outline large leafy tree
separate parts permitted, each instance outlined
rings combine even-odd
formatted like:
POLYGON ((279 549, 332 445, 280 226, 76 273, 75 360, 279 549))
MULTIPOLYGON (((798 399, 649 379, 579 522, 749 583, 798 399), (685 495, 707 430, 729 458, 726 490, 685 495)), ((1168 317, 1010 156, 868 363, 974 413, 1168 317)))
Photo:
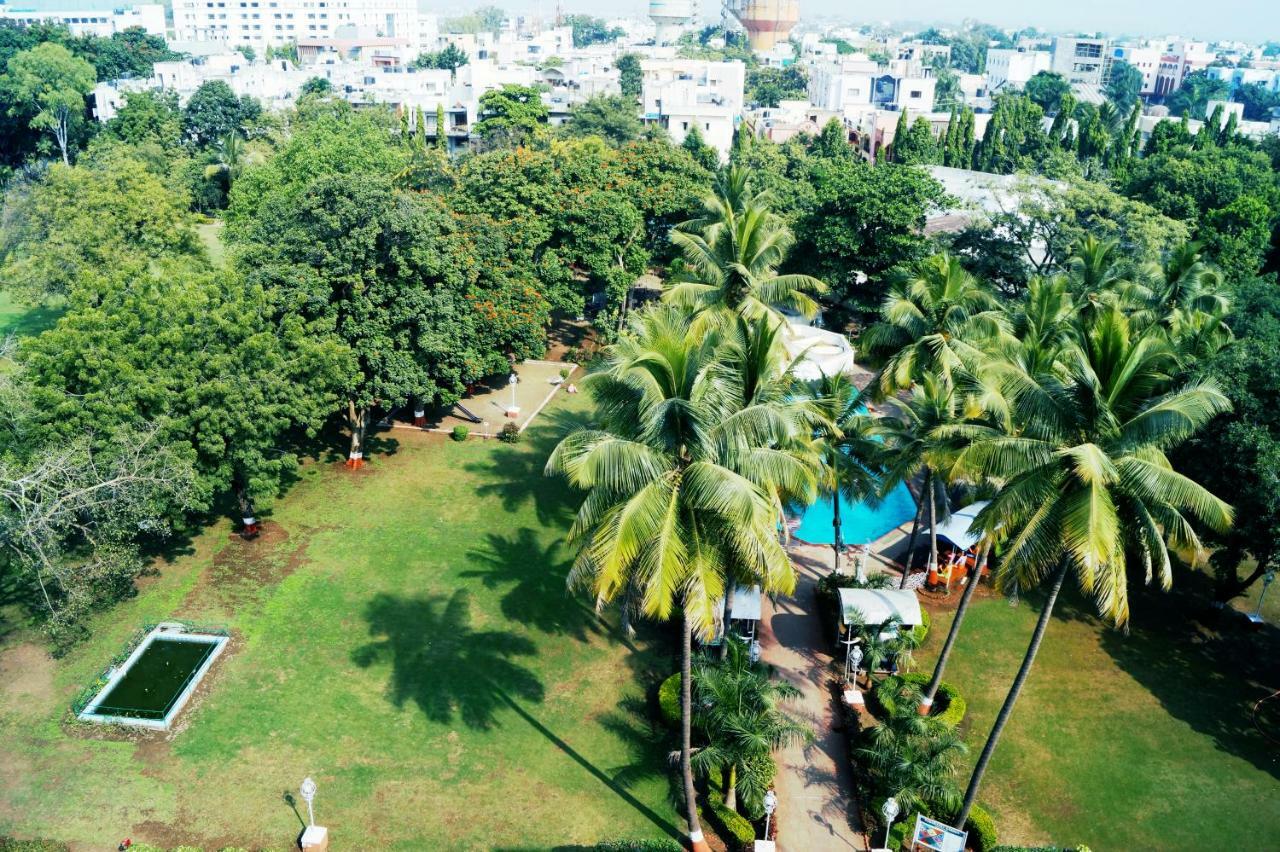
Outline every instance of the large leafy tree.
POLYGON ((1223 530, 1230 525, 1232 512, 1220 499, 1172 467, 1165 452, 1193 436, 1207 421, 1230 407, 1227 398, 1210 382, 1175 383, 1171 374, 1178 362, 1158 332, 1137 333, 1118 308, 1112 308, 1084 329, 1061 356, 1062 369, 1036 374, 1014 369, 1006 375, 1012 413, 1012 433, 977 441, 962 453, 959 468, 1003 485, 974 523, 986 534, 1005 530, 1006 540, 997 578, 1002 585, 1028 589, 1047 582, 1048 591, 1026 653, 977 762, 955 825, 963 825, 975 800, 991 758, 1032 667, 1066 576, 1074 574, 1083 592, 1095 600, 1101 613, 1120 626, 1128 622, 1130 577, 1168 587, 1173 579, 1169 545, 1194 552, 1200 545, 1192 520, 1223 530))
POLYGON ((858 158, 822 158, 813 166, 811 178, 816 197, 814 205, 795 227, 801 238, 792 265, 825 281, 831 288, 829 299, 843 318, 873 312, 884 292, 890 269, 919 261, 927 255, 930 243, 922 231, 927 213, 944 199, 943 187, 921 170, 892 164, 873 167, 858 158))
POLYGON ((34 302, 60 299, 71 294, 82 281, 94 282, 107 271, 115 275, 143 274, 155 260, 167 257, 198 261, 203 254, 184 193, 157 175, 127 149, 108 146, 83 157, 73 168, 56 163, 40 180, 16 183, 7 194, 0 233, 0 260, 5 286, 21 299, 34 302))
POLYGON ((610 351, 605 367, 584 383, 599 404, 597 424, 568 435, 552 454, 547 467, 587 493, 569 535, 579 548, 570 583, 588 588, 601 605, 634 592, 645 614, 663 620, 682 612, 682 687, 681 764, 690 840, 696 849, 705 849, 695 799, 691 761, 692 688, 691 645, 693 634, 711 635, 715 628, 715 602, 723 596, 727 578, 750 576, 767 592, 788 593, 794 586, 794 570, 776 535, 779 493, 812 494, 813 470, 808 458, 792 449, 806 433, 793 418, 783 416, 775 404, 747 405, 741 371, 720 369, 724 344, 719 335, 695 333, 687 314, 662 308, 637 315, 635 330, 610 351))
MULTIPOLYGON (((458 400, 469 384, 507 367, 507 356, 522 358, 532 354, 525 349, 504 351, 484 328, 498 310, 483 287, 479 289, 480 267, 439 196, 393 190, 389 179, 370 175, 324 176, 312 182, 299 196, 278 193, 265 201, 240 239, 240 268, 272 293, 277 316, 298 316, 315 334, 333 337, 352 351, 358 367, 342 390, 351 434, 350 462, 356 467, 362 462, 365 431, 373 408, 391 409, 415 400, 445 404, 458 400)), ((527 322, 546 323, 534 300, 527 322)))
POLYGON ((1114 104, 1128 108, 1140 95, 1143 82, 1143 76, 1140 70, 1131 64, 1122 60, 1112 60, 1110 74, 1105 90, 1107 96, 1114 104))
POLYGON ((210 80, 200 85, 187 102, 183 110, 183 129, 191 141, 200 148, 218 144, 232 132, 240 132, 245 124, 256 119, 262 113, 257 101, 248 96, 237 97, 227 83, 221 80, 210 80))
POLYGON ((351 369, 350 354, 336 339, 312 336, 297 315, 273 323, 271 297, 261 288, 232 275, 205 271, 190 261, 167 260, 152 264, 151 270, 123 275, 100 270, 95 279, 82 279, 70 296, 68 310, 54 328, 24 343, 20 356, 33 383, 34 406, 45 429, 68 440, 93 432, 111 439, 154 422, 159 442, 191 462, 197 475, 184 502, 190 508, 207 511, 221 494, 235 493, 245 517, 254 517, 254 502, 271 500, 297 462, 286 446, 292 429, 317 431, 332 410, 351 369))
POLYGON ((578 135, 598 135, 615 144, 621 144, 634 140, 640 135, 642 128, 633 99, 620 95, 596 95, 577 105, 574 109, 566 126, 569 131, 578 135))
POLYGON ((537 89, 508 83, 501 88, 486 92, 481 96, 479 118, 474 131, 490 145, 519 144, 533 137, 547 124, 548 112, 537 89))
POLYGON ((93 66, 60 44, 45 42, 14 55, 7 63, 7 73, 0 78, 0 87, 5 90, 11 103, 10 115, 19 114, 29 110, 31 127, 52 133, 63 162, 68 165, 74 136, 84 119, 86 95, 92 90, 96 78, 93 66))

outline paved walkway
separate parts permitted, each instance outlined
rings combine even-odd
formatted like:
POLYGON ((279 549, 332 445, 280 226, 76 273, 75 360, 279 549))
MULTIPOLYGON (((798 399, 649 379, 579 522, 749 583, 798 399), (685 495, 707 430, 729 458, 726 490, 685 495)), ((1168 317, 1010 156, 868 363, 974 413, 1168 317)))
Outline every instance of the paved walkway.
POLYGON ((816 742, 807 749, 793 745, 779 754, 779 774, 774 786, 779 797, 777 847, 784 852, 809 852, 813 850, 865 850, 866 846, 860 821, 850 795, 852 784, 845 733, 834 728, 841 722, 830 685, 831 659, 821 635, 821 623, 816 611, 815 586, 818 578, 829 569, 830 551, 827 547, 827 565, 806 554, 795 553, 798 581, 795 597, 773 604, 766 601, 762 630, 763 659, 802 691, 802 698, 792 707, 814 724, 816 742))

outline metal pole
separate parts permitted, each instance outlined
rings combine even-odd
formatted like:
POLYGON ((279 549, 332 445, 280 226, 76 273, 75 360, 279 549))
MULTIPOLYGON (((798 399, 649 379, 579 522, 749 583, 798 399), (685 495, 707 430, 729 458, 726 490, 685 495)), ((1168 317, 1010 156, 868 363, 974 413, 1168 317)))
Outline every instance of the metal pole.
POLYGON ((892 824, 893 820, 892 819, 887 821, 885 839, 884 846, 887 850, 889 847, 889 843, 892 824))
POLYGON ((309 798, 307 801, 308 806, 309 818, 309 822, 310 826, 314 827, 315 825, 314 819, 313 806, 312 802, 309 798))
POLYGON ((766 813, 766 822, 764 834, 764 839, 767 841, 769 838, 769 831, 771 815, 770 813, 766 813))

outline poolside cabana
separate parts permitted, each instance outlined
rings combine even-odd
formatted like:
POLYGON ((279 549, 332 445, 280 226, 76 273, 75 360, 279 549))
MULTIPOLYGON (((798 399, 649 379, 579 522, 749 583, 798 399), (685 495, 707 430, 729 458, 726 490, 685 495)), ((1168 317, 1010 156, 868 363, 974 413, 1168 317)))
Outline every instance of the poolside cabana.
POLYGON ((839 588, 841 642, 846 650, 845 675, 847 681, 851 669, 856 671, 862 655, 853 649, 860 641, 853 633, 853 628, 859 624, 873 628, 880 627, 880 639, 890 639, 896 635, 896 628, 889 624, 897 617, 904 628, 912 628, 921 624, 923 620, 922 611, 914 590, 891 589, 839 588))
POLYGON ((713 644, 719 644, 725 633, 731 631, 751 644, 755 641, 762 612, 762 592, 758 584, 748 587, 736 586, 732 597, 731 610, 726 620, 724 597, 716 602, 717 621, 721 628, 713 644))
POLYGON ((930 584, 941 584, 949 590, 952 581, 965 578, 976 565, 978 558, 977 547, 981 538, 971 528, 977 514, 988 505, 990 501, 978 501, 962 509, 955 511, 943 522, 936 527, 937 537, 952 545, 953 553, 949 558, 941 560, 937 576, 930 576, 930 584))

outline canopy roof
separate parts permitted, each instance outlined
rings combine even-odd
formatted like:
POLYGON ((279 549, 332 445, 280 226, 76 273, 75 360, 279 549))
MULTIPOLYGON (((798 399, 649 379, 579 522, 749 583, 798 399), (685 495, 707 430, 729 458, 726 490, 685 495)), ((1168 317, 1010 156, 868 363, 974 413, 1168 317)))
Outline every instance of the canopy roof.
POLYGON ((964 550, 969 550, 977 544, 979 537, 970 531, 973 520, 980 511, 988 505, 990 501, 978 501, 969 506, 952 513, 949 518, 937 527, 937 535, 946 539, 964 550))
POLYGON ((870 625, 885 624, 897 614, 904 626, 912 627, 922 623, 921 607, 914 590, 839 588, 839 594, 843 624, 849 624, 851 616, 856 613, 863 623, 870 625))
MULTIPOLYGON (((759 586, 754 585, 750 587, 736 586, 733 593, 731 620, 750 620, 759 621, 761 617, 762 594, 759 586)), ((725 599, 721 598, 716 605, 717 612, 723 617, 725 599)))

